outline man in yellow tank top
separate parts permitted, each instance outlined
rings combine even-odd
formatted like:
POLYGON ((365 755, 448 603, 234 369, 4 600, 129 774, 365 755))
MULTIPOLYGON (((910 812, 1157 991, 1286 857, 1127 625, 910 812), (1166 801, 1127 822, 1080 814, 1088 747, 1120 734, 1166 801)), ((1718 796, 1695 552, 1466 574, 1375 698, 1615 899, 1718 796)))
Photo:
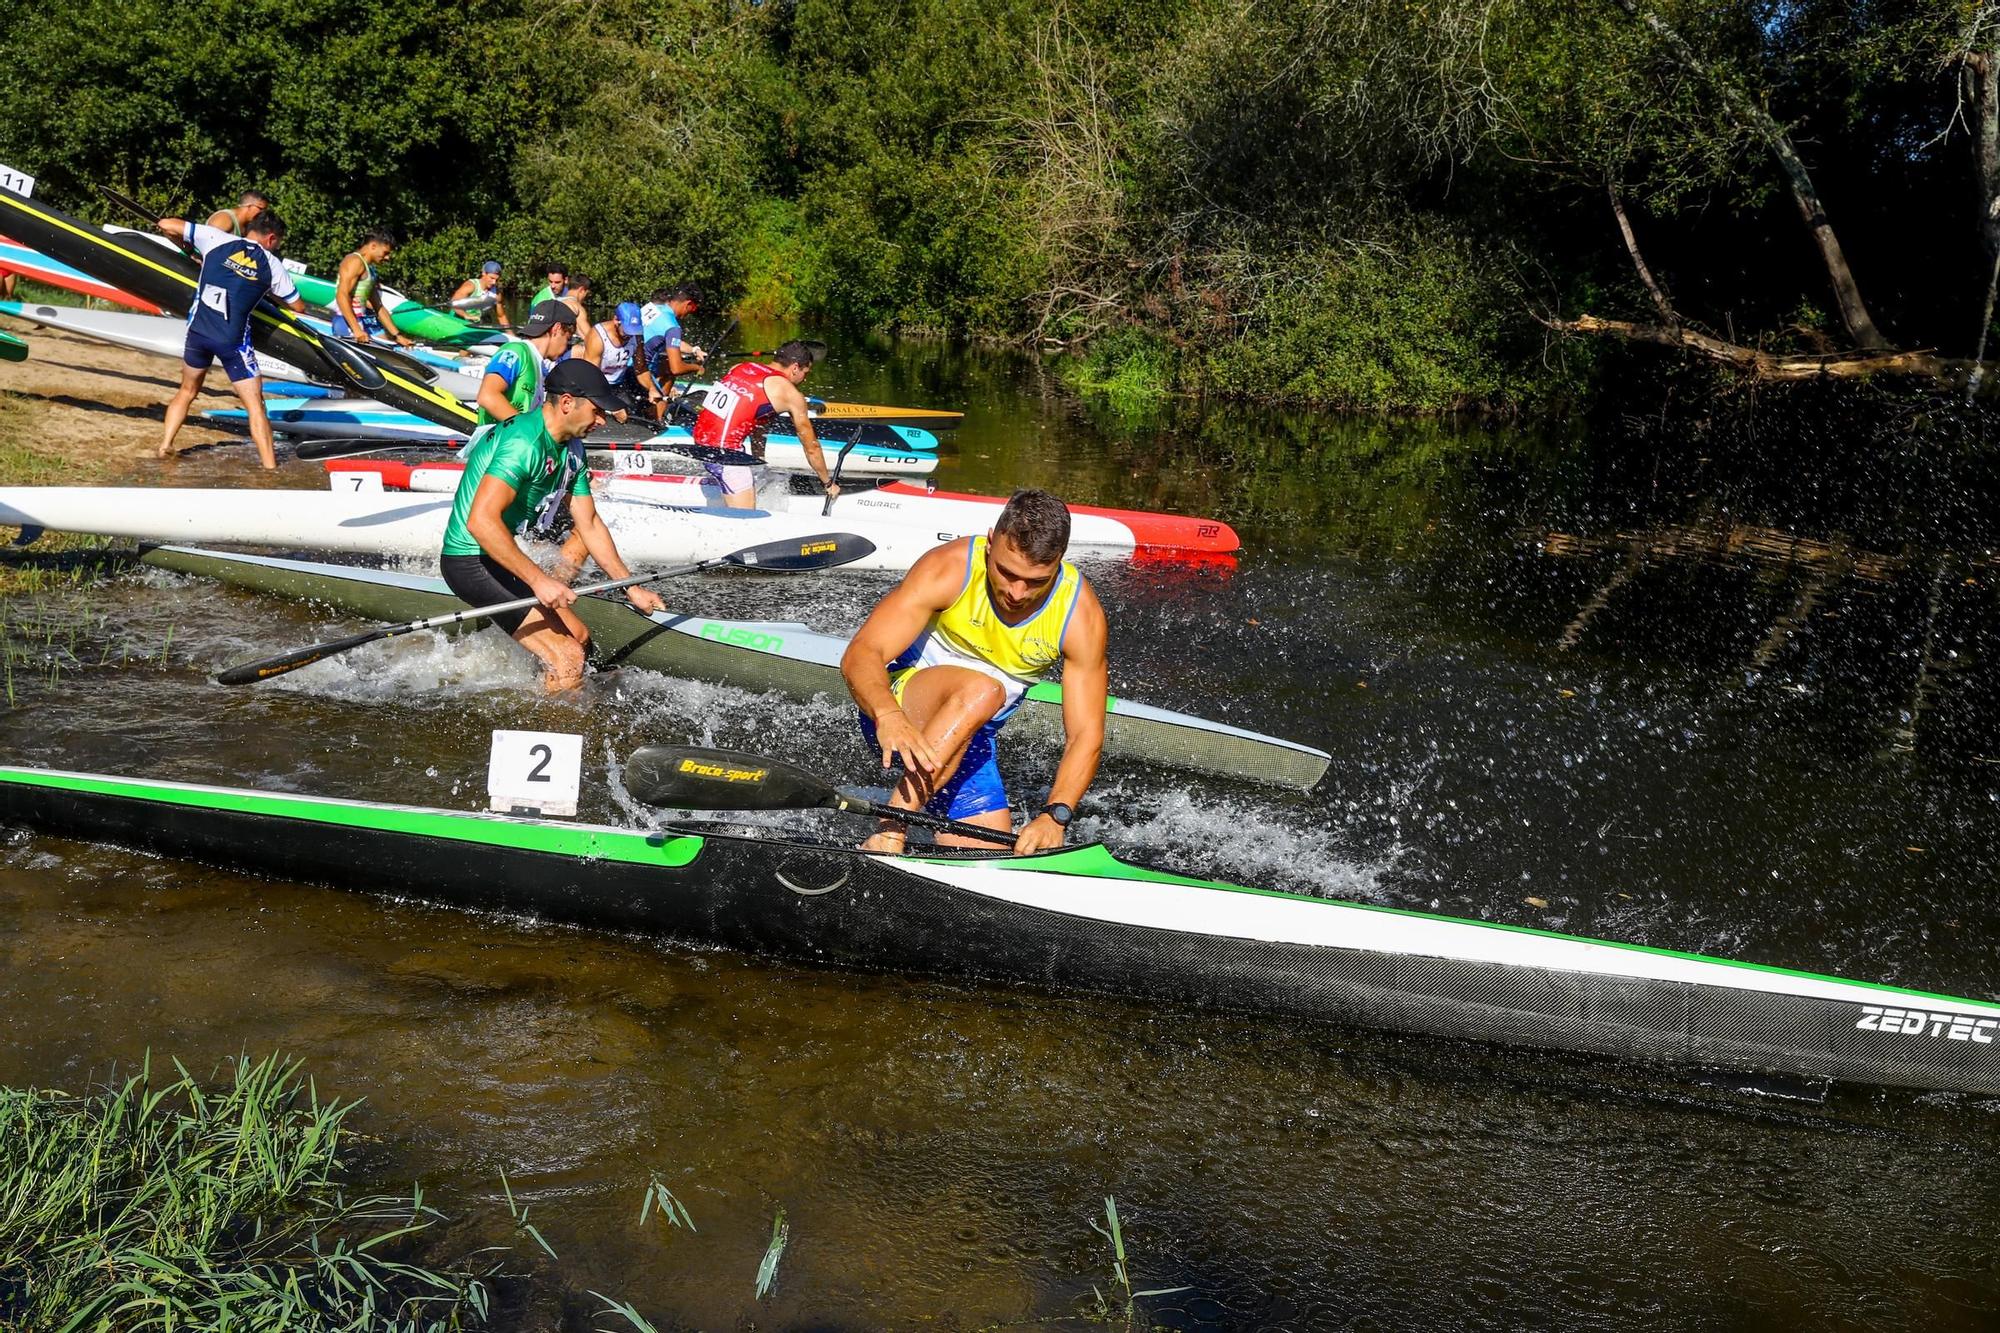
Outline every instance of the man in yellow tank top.
MULTIPOLYGON (((996 762, 995 736, 1031 686, 1061 663, 1065 746, 1047 801, 1019 833, 1014 847, 1024 855, 1060 846, 1074 806, 1094 779, 1102 747, 1107 703, 1106 618, 1096 595, 1074 566, 1064 561, 1070 530, 1069 512, 1059 499, 1038 489, 1016 492, 986 537, 960 538, 925 555, 868 617, 843 657, 842 672, 861 713, 862 734, 881 754, 885 771, 899 759, 905 771, 889 802, 900 809, 925 809, 986 827, 1011 831, 1012 818, 996 762)), ((905 827, 887 819, 863 850, 901 851, 905 827)), ((941 843, 982 845, 944 834, 941 843)))

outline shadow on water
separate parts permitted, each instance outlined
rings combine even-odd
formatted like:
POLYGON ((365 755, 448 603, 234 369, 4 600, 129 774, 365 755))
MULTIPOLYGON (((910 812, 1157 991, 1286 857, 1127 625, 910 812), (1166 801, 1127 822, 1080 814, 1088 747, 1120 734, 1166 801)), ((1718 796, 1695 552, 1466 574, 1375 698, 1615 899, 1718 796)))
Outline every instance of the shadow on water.
MULTIPOLYGON (((1116 1194, 1140 1286, 1193 1288, 1146 1303, 1168 1327, 1975 1327, 2000 1318, 1994 1104, 1841 1089, 1826 1107, 1687 1091, 1640 1070, 1025 991, 850 976, 240 877, 42 838, 0 853, 0 1080, 65 1083, 149 1048, 191 1059, 283 1047, 343 1095, 366 1095, 388 1164, 474 1216, 501 1215, 500 1168, 562 1253, 561 1283, 619 1293, 666 1326, 983 1327, 1027 1319, 1073 1324, 1110 1261, 1090 1222, 1116 1194), (686 1202, 700 1229, 668 1236, 633 1225, 653 1171, 686 1202), (778 1205, 793 1227, 775 1295, 759 1305, 751 1281, 778 1205)), ((1614 423, 1559 432, 1337 420, 1197 403, 1126 415, 1060 395, 1037 363, 983 349, 874 344, 837 359, 817 386, 832 396, 964 407, 939 484, 982 492, 1043 483, 1074 500, 1205 512, 1238 526, 1247 548, 1234 570, 1151 565, 1092 569, 1112 618, 1115 691, 1296 737, 1335 753, 1328 779, 1306 795, 1126 768, 1106 771, 1082 829, 1139 856, 1231 878, 1972 994, 2000 995, 1991 901, 1996 878, 1994 465, 1952 432, 1855 440, 1826 430, 1671 441, 1614 423)), ((524 659, 497 635, 392 641, 252 691, 210 685, 217 666, 352 625, 338 616, 141 571, 107 575, 59 682, 28 678, 0 730, 12 760, 460 807, 481 805, 489 730, 533 726, 585 735, 585 817, 634 822, 609 786, 609 762, 646 739, 774 747, 852 781, 869 771, 845 708, 627 674, 587 702, 541 700, 524 659)), ((679 581, 671 606, 853 628, 886 579, 679 581)), ((1045 784, 1055 752, 1023 741, 1001 752, 1017 794, 1045 784)), ((175 484, 226 484, 248 474, 223 454, 177 464, 175 484)))

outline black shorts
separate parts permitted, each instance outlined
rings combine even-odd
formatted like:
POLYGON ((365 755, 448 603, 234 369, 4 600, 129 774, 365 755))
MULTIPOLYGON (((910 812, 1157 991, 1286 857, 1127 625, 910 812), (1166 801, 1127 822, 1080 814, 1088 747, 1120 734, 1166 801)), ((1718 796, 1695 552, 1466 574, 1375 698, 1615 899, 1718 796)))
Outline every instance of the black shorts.
MULTIPOLYGON (((533 591, 526 582, 482 553, 474 556, 444 555, 440 561, 442 577, 453 593, 473 607, 487 606, 534 596, 533 591)), ((489 620, 511 636, 516 631, 533 608, 523 608, 491 616, 489 620)))

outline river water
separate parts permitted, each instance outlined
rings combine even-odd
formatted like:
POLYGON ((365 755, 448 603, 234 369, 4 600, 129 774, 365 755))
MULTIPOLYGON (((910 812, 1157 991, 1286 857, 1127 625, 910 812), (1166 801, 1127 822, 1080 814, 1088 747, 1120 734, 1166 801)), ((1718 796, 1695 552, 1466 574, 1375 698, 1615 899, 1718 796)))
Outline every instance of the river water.
MULTIPOLYGON (((364 1098, 362 1172, 385 1188, 421 1177, 428 1199, 458 1217, 440 1257, 505 1235, 501 1172, 560 1258, 522 1254, 581 1329, 609 1291, 666 1327, 963 1328, 1080 1321, 1111 1282, 1111 1246, 1091 1225, 1116 1196, 1136 1286, 1143 1318, 1174 1327, 1970 1328, 2000 1323, 2000 1101, 1837 1088, 1825 1104, 1691 1087, 1655 1073, 1278 1021, 769 965, 753 958, 243 878, 57 840, 17 837, 0 850, 0 1081, 80 1088, 152 1050, 202 1070, 240 1051, 303 1056, 324 1090, 364 1098), (688 1206, 695 1232, 638 1226, 641 1193, 655 1174, 688 1206), (779 1208, 791 1231, 774 1290, 758 1302, 754 1279, 779 1208)), ((1369 423, 1218 408, 1130 414, 1073 401, 1022 358, 907 343, 844 350, 819 387, 833 395, 967 408, 938 480, 961 490, 1044 484, 1073 500, 1200 511, 1235 523, 1249 548, 1235 567, 1095 567, 1112 625, 1113 691, 1290 736, 1335 754, 1311 794, 1108 766, 1078 827, 1139 858, 1230 879, 1980 995, 2000 994, 1993 913, 2000 789, 1992 468, 1942 439, 1824 440, 1819 448, 1636 444, 1615 427, 1554 431, 1369 423)), ((526 658, 495 634, 383 644, 250 691, 209 684, 216 667, 351 626, 323 613, 132 569, 84 589, 11 598, 2 745, 11 761, 471 808, 482 803, 488 730, 505 725, 585 736, 585 817, 632 823, 607 766, 647 739, 771 748, 857 782, 867 769, 845 709, 627 673, 581 700, 541 700, 526 658)), ((860 575, 676 584, 670 606, 850 628, 890 580, 860 575)), ((249 481, 244 448, 176 464, 174 485, 249 481)), ((1018 743, 1003 758, 1018 792, 1047 781, 1054 750, 1018 743)))

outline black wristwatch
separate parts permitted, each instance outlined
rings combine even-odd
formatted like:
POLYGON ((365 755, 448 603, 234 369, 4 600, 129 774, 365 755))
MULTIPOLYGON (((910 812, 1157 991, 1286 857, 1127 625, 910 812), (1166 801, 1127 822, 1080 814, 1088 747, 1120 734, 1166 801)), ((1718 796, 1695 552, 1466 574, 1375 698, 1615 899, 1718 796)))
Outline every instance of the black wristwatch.
POLYGON ((1073 818, 1073 808, 1067 803, 1054 802, 1045 806, 1039 813, 1050 817, 1058 826, 1066 829, 1073 818))

